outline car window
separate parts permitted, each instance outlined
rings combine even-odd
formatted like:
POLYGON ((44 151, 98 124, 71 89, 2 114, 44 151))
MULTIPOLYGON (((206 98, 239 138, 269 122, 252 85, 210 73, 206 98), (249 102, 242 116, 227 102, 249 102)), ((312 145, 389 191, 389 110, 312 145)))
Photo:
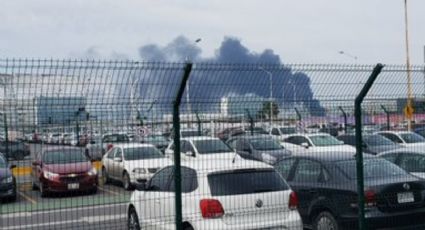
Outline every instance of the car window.
POLYGON ((122 160, 122 152, 121 148, 118 147, 115 152, 114 158, 121 158, 122 160))
POLYGON ((158 172, 151 178, 149 186, 150 186, 150 190, 155 191, 170 191, 170 187, 169 186, 173 171, 173 166, 170 166, 163 169, 158 172))
POLYGON ((340 136, 336 138, 339 139, 339 140, 344 142, 345 144, 355 146, 356 142, 355 141, 355 136, 340 136))
POLYGON ((280 161, 274 166, 277 171, 287 180, 291 169, 296 161, 296 159, 287 159, 280 161))
MULTIPOLYGON (((185 167, 181 167, 181 184, 182 188, 181 188, 183 193, 189 193, 194 191, 198 188, 198 184, 197 175, 196 171, 190 168, 185 167)), ((170 191, 175 191, 174 175, 173 175, 170 182, 170 191)))
POLYGON ((212 196, 220 196, 233 195, 248 194, 268 192, 287 190, 289 187, 281 176, 275 170, 271 169, 266 169, 262 170, 258 169, 245 169, 241 170, 238 170, 214 173, 208 175, 208 181, 212 196))
POLYGON ((418 134, 411 132, 413 133, 404 133, 400 134, 400 135, 406 143, 416 143, 425 142, 425 138, 421 136, 418 134))
POLYGON ((49 150, 44 152, 42 158, 43 163, 48 164, 63 164, 72 163, 87 162, 88 160, 86 156, 84 155, 83 151, 76 149, 60 149, 56 150, 49 150))
POLYGON ((233 150, 226 144, 221 140, 217 139, 206 139, 204 140, 194 140, 193 143, 196 148, 197 149, 199 154, 205 154, 218 153, 233 152, 233 150))
MULTIPOLYGON (((364 178, 389 178, 393 176, 406 176, 409 174, 398 166, 384 159, 380 158, 369 158, 364 160, 363 166, 364 170, 364 178)), ((336 162, 336 166, 350 179, 356 179, 357 172, 356 169, 356 162, 353 158, 353 160, 347 160, 336 162)))
POLYGON ((379 134, 387 138, 396 143, 403 143, 403 142, 400 138, 393 134, 387 133, 381 133, 379 134))
POLYGON ((273 139, 263 138, 259 138, 257 139, 252 139, 251 138, 250 143, 255 150, 263 151, 276 150, 281 150, 282 148, 279 143, 275 140, 273 139))
POLYGON ((332 136, 328 135, 313 135, 315 136, 310 136, 310 138, 312 142, 315 146, 330 146, 341 145, 341 143, 339 140, 332 136))
POLYGON ((190 142, 186 141, 181 141, 181 152, 186 153, 186 152, 190 152, 194 153, 195 152, 190 142))
POLYGON ((280 128, 280 132, 283 134, 295 134, 296 132, 296 128, 294 127, 282 127, 284 128, 280 128))
POLYGON ((322 167, 320 163, 314 161, 302 159, 298 162, 295 172, 294 176, 293 181, 298 182, 308 183, 309 182, 319 182, 322 174, 322 167))
POLYGON ((237 142, 239 142, 235 139, 233 140, 231 140, 226 143, 232 148, 235 149, 237 149, 237 142))
POLYGON ((382 155, 381 157, 393 163, 395 163, 398 155, 398 153, 390 153, 388 154, 382 155))
POLYGON ((279 136, 280 134, 277 128, 273 128, 271 134, 274 135, 279 136))
POLYGON ((157 149, 154 147, 131 147, 129 148, 125 148, 124 152, 124 156, 125 160, 134 160, 153 159, 164 158, 163 154, 157 149))
POLYGON ((405 170, 409 172, 425 172, 425 156, 420 154, 401 154, 401 157, 399 166, 405 170))

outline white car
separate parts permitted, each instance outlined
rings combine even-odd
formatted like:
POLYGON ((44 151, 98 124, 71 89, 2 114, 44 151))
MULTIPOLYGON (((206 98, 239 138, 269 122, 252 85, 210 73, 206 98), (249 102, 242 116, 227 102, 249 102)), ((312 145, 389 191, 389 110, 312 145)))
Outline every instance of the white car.
MULTIPOLYGON (((297 209, 298 205, 298 197, 290 188, 282 177, 270 166, 264 163, 240 159, 235 161, 228 160, 188 161, 182 163, 181 171, 182 197, 182 220, 184 230, 203 230, 274 229, 278 230, 288 229, 299 230, 304 229, 297 209)), ((132 193, 128 207, 128 229, 175 229, 175 203, 173 166, 168 166, 158 172, 142 187, 132 193)))
POLYGON ((131 190, 134 185, 138 183, 144 183, 159 169, 172 163, 167 157, 166 159, 161 152, 151 144, 145 144, 129 143, 127 144, 117 144, 105 154, 102 160, 102 177, 104 183, 108 183, 110 179, 121 181, 125 190, 131 190))
POLYGON ((281 145, 285 148, 295 153, 298 152, 307 152, 305 153, 314 152, 325 152, 327 151, 332 152, 336 151, 341 152, 356 152, 356 148, 352 146, 344 144, 345 143, 328 134, 324 133, 316 133, 312 134, 295 134, 285 138, 281 145))
POLYGON ((425 138, 418 134, 413 132, 405 131, 380 131, 375 133, 385 137, 396 143, 406 147, 425 147, 425 138))
POLYGON ((282 141, 284 139, 290 135, 295 134, 296 134, 297 130, 298 129, 294 126, 275 126, 270 129, 270 135, 271 135, 277 138, 282 141))
MULTIPOLYGON (((234 150, 232 149, 220 139, 215 137, 201 136, 193 137, 181 138, 180 144, 181 160, 202 159, 212 159, 210 160, 219 159, 232 159, 238 156, 234 150)), ((171 142, 165 151, 166 156, 172 159, 174 158, 174 150, 175 146, 173 142, 171 142)))

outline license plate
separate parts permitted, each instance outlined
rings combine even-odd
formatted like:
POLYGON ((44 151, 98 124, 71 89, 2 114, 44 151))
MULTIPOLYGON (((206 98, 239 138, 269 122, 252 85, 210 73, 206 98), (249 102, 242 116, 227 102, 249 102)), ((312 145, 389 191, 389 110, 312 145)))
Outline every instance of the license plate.
POLYGON ((404 193, 399 193, 397 194, 398 202, 399 203, 407 203, 414 202, 414 197, 412 192, 406 192, 404 193))
POLYGON ((79 189, 79 184, 77 183, 70 183, 72 184, 68 184, 68 189, 70 190, 79 189))

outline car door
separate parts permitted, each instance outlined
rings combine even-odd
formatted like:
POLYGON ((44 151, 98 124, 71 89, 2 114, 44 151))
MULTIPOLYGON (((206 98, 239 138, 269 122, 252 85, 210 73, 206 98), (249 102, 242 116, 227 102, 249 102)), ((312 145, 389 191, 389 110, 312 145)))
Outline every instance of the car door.
POLYGON ((122 174, 123 162, 123 156, 122 149, 119 147, 118 146, 114 152, 114 157, 111 164, 111 171, 112 175, 110 175, 116 179, 121 179, 122 174))
POLYGON ((112 170, 113 164, 113 160, 116 148, 114 148, 112 149, 105 154, 107 155, 103 158, 102 163, 104 168, 105 166, 106 171, 109 176, 112 176, 111 172, 112 170))
POLYGON ((324 182, 328 181, 329 175, 323 168, 320 162, 315 161, 307 159, 299 159, 298 163, 296 164, 295 169, 292 175, 288 179, 289 184, 290 184, 292 189, 296 191, 300 202, 299 205, 299 212, 303 219, 305 221, 309 214, 309 208, 312 203, 320 193, 320 188, 324 182))
POLYGON ((174 223, 175 208, 174 203, 174 193, 170 188, 170 183, 174 169, 173 170, 173 166, 168 166, 159 171, 152 177, 147 186, 147 190, 142 193, 140 198, 136 205, 139 205, 140 215, 140 219, 142 223, 142 229, 169 229, 174 223))

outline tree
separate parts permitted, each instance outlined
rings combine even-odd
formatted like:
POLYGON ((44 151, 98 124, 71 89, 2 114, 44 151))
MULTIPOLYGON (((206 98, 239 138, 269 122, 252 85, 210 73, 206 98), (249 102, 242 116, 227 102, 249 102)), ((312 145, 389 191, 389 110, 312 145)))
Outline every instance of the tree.
MULTIPOLYGON (((271 102, 267 101, 263 103, 262 109, 258 111, 257 116, 258 118, 263 119, 270 119, 270 103, 271 102)), ((272 110, 272 114, 273 118, 276 118, 278 116, 279 112, 279 107, 277 103, 273 101, 271 106, 272 110)))

